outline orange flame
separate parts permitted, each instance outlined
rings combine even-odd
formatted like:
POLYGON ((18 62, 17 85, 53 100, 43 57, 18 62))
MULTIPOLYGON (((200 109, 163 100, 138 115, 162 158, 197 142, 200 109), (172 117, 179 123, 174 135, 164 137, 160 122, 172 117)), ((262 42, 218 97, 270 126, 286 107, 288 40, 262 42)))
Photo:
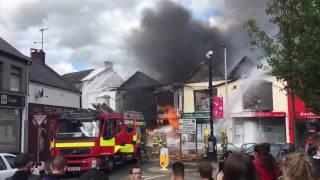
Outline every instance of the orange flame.
POLYGON ((171 126, 176 129, 180 128, 179 127, 179 123, 176 110, 174 107, 168 106, 166 108, 166 112, 168 119, 170 127, 171 126))

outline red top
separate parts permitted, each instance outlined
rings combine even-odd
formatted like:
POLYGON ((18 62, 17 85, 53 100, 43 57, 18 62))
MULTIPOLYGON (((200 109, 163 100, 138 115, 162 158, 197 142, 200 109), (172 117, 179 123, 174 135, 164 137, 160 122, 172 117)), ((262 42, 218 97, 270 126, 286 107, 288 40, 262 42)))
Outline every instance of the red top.
POLYGON ((265 168, 261 159, 256 158, 253 162, 255 166, 257 173, 259 177, 259 180, 277 180, 279 176, 279 172, 275 161, 273 159, 272 164, 272 168, 269 170, 268 170, 265 168))

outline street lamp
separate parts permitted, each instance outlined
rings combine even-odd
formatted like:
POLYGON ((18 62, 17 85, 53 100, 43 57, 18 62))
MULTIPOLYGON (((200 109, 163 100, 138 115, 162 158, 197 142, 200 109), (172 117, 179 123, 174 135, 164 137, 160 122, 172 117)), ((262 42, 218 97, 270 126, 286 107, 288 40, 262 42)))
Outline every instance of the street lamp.
POLYGON ((208 51, 206 55, 207 59, 208 57, 209 79, 209 95, 210 111, 210 136, 214 135, 213 134, 213 102, 212 95, 213 97, 212 90, 212 63, 211 58, 213 54, 213 51, 208 51))

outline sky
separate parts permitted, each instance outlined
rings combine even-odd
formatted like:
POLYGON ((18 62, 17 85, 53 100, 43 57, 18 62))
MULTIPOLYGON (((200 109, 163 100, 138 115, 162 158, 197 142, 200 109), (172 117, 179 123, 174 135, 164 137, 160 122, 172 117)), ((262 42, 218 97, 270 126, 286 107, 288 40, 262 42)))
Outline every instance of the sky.
MULTIPOLYGON (((161 0, 72 0, 65 1, 54 0, 0 0, 0 36, 11 44, 28 57, 30 53, 30 48, 41 48, 40 43, 33 43, 41 41, 41 34, 39 30, 42 26, 48 28, 44 33, 44 49, 46 53, 46 63, 60 74, 93 68, 97 68, 103 66, 103 61, 110 61, 114 63, 114 67, 122 77, 127 78, 131 76, 137 70, 143 71, 143 67, 138 58, 131 54, 127 44, 127 39, 131 36, 134 29, 139 29, 142 17, 147 8, 156 10, 161 0)), ((189 11, 193 19, 205 24, 210 27, 216 27, 223 31, 228 31, 236 25, 239 25, 243 20, 253 17, 259 19, 263 11, 264 0, 171 0, 172 2, 181 6, 189 11)))

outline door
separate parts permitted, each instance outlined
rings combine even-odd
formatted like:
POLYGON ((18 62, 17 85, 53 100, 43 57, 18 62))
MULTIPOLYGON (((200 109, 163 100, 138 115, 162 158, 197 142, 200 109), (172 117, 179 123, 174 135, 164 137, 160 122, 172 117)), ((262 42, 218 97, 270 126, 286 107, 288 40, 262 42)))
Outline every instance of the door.
POLYGON ((122 152, 130 153, 134 151, 134 147, 133 146, 136 142, 137 138, 136 131, 135 120, 131 118, 127 118, 129 119, 124 119, 125 129, 125 138, 126 148, 122 150, 124 151, 122 152))

